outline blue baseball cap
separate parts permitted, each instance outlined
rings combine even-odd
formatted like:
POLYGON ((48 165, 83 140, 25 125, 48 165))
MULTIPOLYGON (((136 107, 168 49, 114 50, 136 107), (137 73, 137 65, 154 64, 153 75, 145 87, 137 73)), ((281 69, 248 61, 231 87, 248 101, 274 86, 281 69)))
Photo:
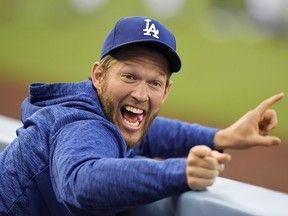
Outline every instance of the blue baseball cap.
POLYGON ((181 60, 176 51, 176 41, 174 36, 172 32, 166 28, 163 24, 156 20, 152 18, 139 16, 129 17, 121 18, 116 24, 113 29, 109 32, 104 41, 102 48, 100 59, 119 48, 124 47, 128 45, 139 44, 146 45, 150 47, 154 48, 161 52, 167 58, 170 65, 171 72, 178 72, 181 67, 181 60))

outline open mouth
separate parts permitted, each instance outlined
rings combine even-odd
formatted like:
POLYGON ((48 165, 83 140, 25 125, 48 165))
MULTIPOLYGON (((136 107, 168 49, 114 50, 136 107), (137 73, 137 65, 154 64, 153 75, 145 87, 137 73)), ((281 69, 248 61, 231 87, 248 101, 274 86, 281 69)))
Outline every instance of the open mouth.
POLYGON ((132 127, 138 127, 141 123, 144 117, 144 110, 140 109, 130 106, 129 107, 128 105, 121 108, 121 113, 124 120, 124 122, 127 126, 132 127))

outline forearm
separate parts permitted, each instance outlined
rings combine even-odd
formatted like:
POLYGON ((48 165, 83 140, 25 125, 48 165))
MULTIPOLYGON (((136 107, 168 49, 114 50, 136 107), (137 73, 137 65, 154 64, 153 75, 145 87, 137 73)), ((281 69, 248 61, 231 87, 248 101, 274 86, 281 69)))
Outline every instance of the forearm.
POLYGON ((144 154, 150 157, 154 157, 156 156, 164 158, 175 157, 187 157, 188 153, 191 148, 197 145, 205 145, 214 150, 214 142, 213 144, 215 134, 219 129, 203 126, 198 124, 192 124, 184 122, 178 120, 174 120, 158 117, 154 122, 151 127, 147 136, 144 141, 144 154))
POLYGON ((160 161, 141 159, 120 159, 106 158, 93 161, 89 161, 75 169, 70 175, 63 173, 59 187, 63 189, 60 195, 73 206, 81 205, 81 208, 88 209, 103 210, 116 209, 138 204, 148 203, 162 198, 179 194, 185 191, 189 190, 185 175, 186 160, 182 159, 173 159, 164 161, 160 161))

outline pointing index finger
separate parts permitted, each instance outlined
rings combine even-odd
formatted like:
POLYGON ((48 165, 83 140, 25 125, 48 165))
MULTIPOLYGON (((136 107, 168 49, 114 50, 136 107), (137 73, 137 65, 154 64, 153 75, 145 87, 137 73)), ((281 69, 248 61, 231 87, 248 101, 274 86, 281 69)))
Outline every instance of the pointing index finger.
POLYGON ((261 102, 255 109, 257 111, 262 114, 263 113, 267 110, 268 110, 270 106, 271 106, 283 98, 285 95, 284 93, 280 93, 275 95, 274 95, 267 99, 261 102))

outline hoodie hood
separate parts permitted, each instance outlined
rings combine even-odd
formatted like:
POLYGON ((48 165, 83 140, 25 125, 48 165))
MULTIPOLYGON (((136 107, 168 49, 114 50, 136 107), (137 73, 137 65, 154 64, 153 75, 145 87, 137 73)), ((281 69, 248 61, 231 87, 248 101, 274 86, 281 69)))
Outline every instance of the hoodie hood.
POLYGON ((93 85, 91 80, 87 80, 82 82, 68 83, 54 83, 50 84, 38 83, 34 83, 30 85, 30 96, 24 100, 22 104, 21 111, 22 115, 21 118, 23 122, 30 117, 36 112, 49 106, 60 106, 67 107, 76 108, 92 112, 105 118, 105 116, 101 106, 98 98, 97 93, 93 85))

